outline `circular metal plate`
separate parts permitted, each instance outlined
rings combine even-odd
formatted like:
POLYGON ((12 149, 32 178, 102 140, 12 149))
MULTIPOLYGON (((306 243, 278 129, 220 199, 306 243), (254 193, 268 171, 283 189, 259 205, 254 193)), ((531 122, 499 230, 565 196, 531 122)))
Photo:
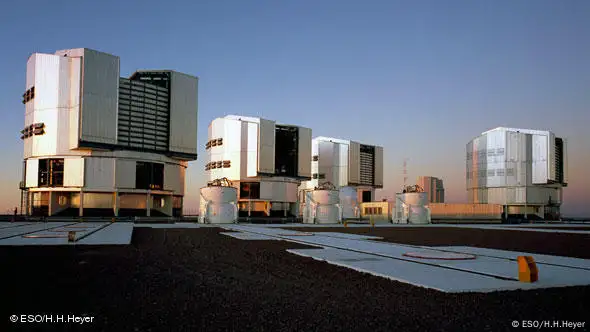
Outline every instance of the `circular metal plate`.
POLYGON ((419 251, 413 252, 404 253, 403 256, 414 258, 422 259, 441 260, 469 260, 477 258, 475 255, 463 253, 447 252, 419 251))

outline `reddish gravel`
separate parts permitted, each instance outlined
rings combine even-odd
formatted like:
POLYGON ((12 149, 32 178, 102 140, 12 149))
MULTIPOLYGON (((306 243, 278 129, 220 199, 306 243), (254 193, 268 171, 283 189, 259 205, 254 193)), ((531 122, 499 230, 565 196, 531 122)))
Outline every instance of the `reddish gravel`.
POLYGON ((509 331, 513 320, 586 320, 590 311, 590 286, 543 290, 503 292, 484 294, 448 294, 396 282, 286 253, 286 248, 306 248, 301 245, 278 241, 243 241, 220 235, 216 228, 186 229, 136 229, 131 246, 87 247, 0 247, 2 266, 0 289, 3 301, 0 331, 21 330, 79 330, 78 326, 31 324, 12 324, 8 322, 10 314, 55 313, 89 314, 95 317, 94 322, 80 329, 92 331, 409 331, 509 331))
POLYGON ((450 227, 436 227, 348 227, 301 227, 285 228, 305 232, 337 232, 369 235, 383 237, 384 241, 404 244, 438 246, 469 246, 555 255, 590 259, 590 234, 557 233, 511 230, 502 230, 450 227))

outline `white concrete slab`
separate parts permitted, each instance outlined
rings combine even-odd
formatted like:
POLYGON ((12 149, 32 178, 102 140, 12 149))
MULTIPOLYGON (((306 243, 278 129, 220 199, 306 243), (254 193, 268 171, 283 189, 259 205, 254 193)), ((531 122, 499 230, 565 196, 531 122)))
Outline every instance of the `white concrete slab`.
MULTIPOLYGON (((240 223, 240 225, 248 225, 261 227, 276 228, 308 228, 306 227, 315 228, 325 228, 340 227, 345 228, 344 224, 333 223, 335 224, 305 224, 301 223, 283 224, 254 224, 240 223)), ((348 228, 363 227, 368 227, 372 226, 368 223, 348 224, 348 228)), ((374 227, 387 227, 402 226, 400 225, 396 225, 389 223, 376 223, 374 227)))
POLYGON ((388 258, 375 259, 376 256, 342 250, 329 248, 327 249, 289 249, 288 252, 302 256, 309 257, 354 270, 421 287, 429 288, 445 292, 489 292, 504 289, 513 289, 519 282, 507 281, 490 277, 484 277, 469 273, 458 271, 438 268, 420 264, 388 258))
POLYGON ((336 238, 349 239, 363 240, 368 239, 375 240, 384 239, 381 237, 364 235, 352 234, 348 233, 328 232, 314 232, 313 234, 321 236, 334 237, 336 238))
POLYGON ((26 235, 19 235, 0 240, 0 245, 24 246, 27 245, 73 245, 84 244, 88 245, 93 244, 97 245, 104 244, 130 244, 133 227, 133 223, 119 223, 91 222, 85 222, 83 223, 68 224, 60 223, 48 223, 47 227, 26 235), (67 235, 69 231, 76 231, 76 239, 82 239, 74 243, 68 242, 67 235), (99 229, 106 225, 107 227, 99 229), (88 237, 82 238, 88 234, 88 237))
POLYGON ((112 223, 104 228, 95 232, 84 238, 83 238, 75 243, 77 245, 127 245, 131 243, 132 234, 134 227, 134 223, 116 222, 112 223))
POLYGON ((576 268, 580 268, 590 270, 590 259, 586 259, 558 256, 540 254, 523 252, 518 252, 494 249, 459 246, 446 246, 442 247, 435 247, 445 250, 472 254, 516 260, 518 256, 532 256, 537 264, 551 264, 576 268))
MULTIPOLYGON (((501 257, 479 256, 474 260, 434 260, 413 258, 404 256, 405 253, 413 251, 418 247, 424 252, 439 253, 441 249, 422 246, 410 246, 397 244, 355 239, 347 239, 325 236, 318 232, 313 236, 300 236, 282 235, 284 230, 257 226, 233 225, 231 229, 247 232, 253 232, 267 236, 276 236, 294 242, 324 247, 328 249, 342 250, 341 254, 349 253, 353 256, 357 254, 361 254, 410 263, 414 263, 430 268, 429 278, 437 279, 441 270, 465 273, 482 278, 492 278, 497 277, 515 280, 513 284, 501 285, 500 289, 523 289, 582 285, 590 285, 590 271, 566 267, 547 265, 538 266, 542 271, 542 279, 538 282, 531 285, 518 282, 518 267, 515 261, 501 257)), ((480 288, 471 282, 467 282, 464 291, 486 291, 486 284, 480 288)), ((360 267, 355 265, 355 268, 361 268, 366 271, 383 274, 383 270, 375 271, 364 265, 360 267)), ((445 284, 437 281, 437 286, 432 288, 443 289, 445 284)), ((453 283, 448 287, 454 291, 461 288, 453 283)), ((405 279, 395 274, 392 278, 405 279)), ((515 253, 508 253, 513 257, 519 256, 515 253)), ((462 252, 471 252, 463 250, 462 252)))
POLYGON ((0 229, 0 246, 6 240, 13 237, 19 237, 19 239, 21 235, 54 229, 60 227, 76 224, 77 223, 68 223, 58 222, 54 223, 53 222, 49 223, 38 223, 30 225, 24 225, 17 227, 10 228, 0 229))
MULTIPOLYGON (((447 269, 437 266, 424 265, 415 262, 405 261, 338 249, 327 248, 325 249, 290 249, 286 251, 299 255, 325 261, 332 264, 349 268, 374 275, 423 287, 430 288, 445 292, 487 292, 505 290, 530 289, 584 285, 590 284, 590 275, 587 271, 558 267, 550 267, 544 266, 537 283, 524 283, 516 281, 499 279, 467 272, 447 269)), ((490 262, 483 260, 478 261, 478 265, 484 266, 490 262)), ((516 263, 514 267, 517 271, 516 263)))
POLYGON ((59 238, 31 238, 29 239, 18 236, 18 237, 9 238, 9 239, 0 240, 0 246, 19 246, 40 245, 68 245, 67 237, 59 238))
POLYGON ((26 225, 30 225, 37 224, 39 223, 31 222, 6 222, 4 223, 0 223, 0 230, 2 229, 9 228, 20 227, 26 225))
POLYGON ((222 235, 230 236, 230 237, 242 240, 280 240, 275 237, 273 237, 262 235, 250 233, 234 232, 223 232, 222 235))
POLYGON ((166 229, 187 228, 196 228, 207 227, 206 225, 195 223, 175 223, 173 224, 134 224, 134 227, 139 228, 151 228, 166 229))
MULTIPOLYGON (((522 224, 518 225, 496 224, 446 224, 442 223, 430 224, 401 224, 379 223, 374 226, 380 228, 394 228, 398 227, 407 228, 426 228, 433 227, 438 228, 442 227, 449 228, 467 228, 488 229, 518 231, 530 231, 554 233, 590 234, 590 230, 572 230, 546 229, 543 228, 552 226, 557 227, 563 227, 570 224, 559 225, 539 224, 522 224)), ((247 225, 272 228, 298 228, 309 227, 313 228, 340 227, 344 228, 344 224, 299 224, 269 224, 265 225, 249 224, 239 224, 242 225, 247 225)), ((371 226, 367 223, 365 224, 348 224, 348 228, 368 227, 371 226)), ((575 224, 570 227, 579 227, 585 225, 575 224)))

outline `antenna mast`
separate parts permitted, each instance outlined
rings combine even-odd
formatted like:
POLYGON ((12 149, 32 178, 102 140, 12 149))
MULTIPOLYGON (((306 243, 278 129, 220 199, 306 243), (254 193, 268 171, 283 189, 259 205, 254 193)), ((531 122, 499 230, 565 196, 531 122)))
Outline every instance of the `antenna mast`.
POLYGON ((407 187, 406 186, 408 177, 407 176, 407 164, 408 158, 405 158, 403 164, 403 188, 407 187))

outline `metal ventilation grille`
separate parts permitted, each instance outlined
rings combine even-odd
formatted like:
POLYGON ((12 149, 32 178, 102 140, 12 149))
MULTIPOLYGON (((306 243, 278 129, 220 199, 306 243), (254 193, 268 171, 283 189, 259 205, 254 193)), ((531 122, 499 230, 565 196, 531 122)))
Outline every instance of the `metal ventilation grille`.
POLYGON ((119 145, 149 150, 166 151, 168 147, 169 105, 169 92, 167 88, 162 87, 147 83, 120 78, 119 85, 118 141, 119 145))
POLYGON ((558 183, 563 183, 564 181, 563 166, 563 140, 560 138, 556 138, 555 141, 555 181, 558 183))
POLYGON ((360 185, 374 185, 374 147, 370 146, 362 145, 360 147, 360 185))

